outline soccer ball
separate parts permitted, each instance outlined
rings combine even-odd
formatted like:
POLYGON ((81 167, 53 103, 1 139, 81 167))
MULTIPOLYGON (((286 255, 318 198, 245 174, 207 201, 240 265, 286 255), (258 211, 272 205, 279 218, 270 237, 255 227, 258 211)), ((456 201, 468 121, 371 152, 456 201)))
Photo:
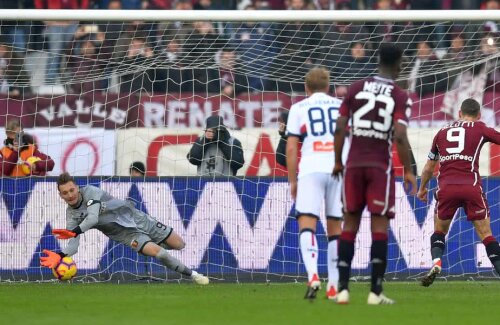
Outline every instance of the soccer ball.
POLYGON ((31 171, 31 165, 32 165, 36 162, 41 160, 41 158, 33 156, 30 156, 21 166, 21 168, 24 174, 28 175, 32 174, 31 171))
POLYGON ((75 263, 71 257, 64 257, 56 267, 52 269, 52 271, 55 277, 61 281, 66 281, 72 279, 77 273, 77 268, 75 263))

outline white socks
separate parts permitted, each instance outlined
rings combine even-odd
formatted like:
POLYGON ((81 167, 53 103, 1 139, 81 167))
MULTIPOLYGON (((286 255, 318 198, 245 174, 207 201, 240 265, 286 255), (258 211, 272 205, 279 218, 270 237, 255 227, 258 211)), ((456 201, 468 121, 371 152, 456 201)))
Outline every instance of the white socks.
POLYGON ((311 281, 314 274, 318 274, 318 266, 317 268, 318 260, 318 245, 315 233, 309 229, 305 229, 300 232, 299 238, 300 246, 302 257, 308 276, 308 280, 311 281))
POLYGON ((338 261, 338 238, 333 239, 329 239, 328 246, 327 256, 328 278, 328 288, 333 285, 337 289, 339 278, 339 274, 337 265, 338 261))

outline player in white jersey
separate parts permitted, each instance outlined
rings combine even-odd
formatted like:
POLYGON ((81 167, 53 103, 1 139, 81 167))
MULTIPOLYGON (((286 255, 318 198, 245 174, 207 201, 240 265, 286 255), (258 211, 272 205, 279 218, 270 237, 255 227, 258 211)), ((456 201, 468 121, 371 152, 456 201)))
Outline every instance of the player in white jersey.
POLYGON ((328 282, 326 295, 330 299, 335 299, 337 290, 338 275, 337 264, 338 257, 337 244, 341 229, 342 218, 341 187, 341 181, 330 174, 334 164, 334 148, 333 144, 335 127, 341 100, 328 95, 329 87, 329 72, 324 68, 312 68, 305 77, 305 89, 309 97, 291 106, 288 118, 287 131, 288 138, 286 155, 287 159, 288 175, 292 197, 296 202, 295 208, 300 231, 299 238, 301 254, 308 274, 308 286, 305 298, 314 299, 320 287, 317 264, 318 258, 318 247, 316 235, 316 227, 323 201, 325 206, 325 213, 327 220, 328 250, 328 282), (300 164, 297 171, 299 142, 302 142, 300 164))

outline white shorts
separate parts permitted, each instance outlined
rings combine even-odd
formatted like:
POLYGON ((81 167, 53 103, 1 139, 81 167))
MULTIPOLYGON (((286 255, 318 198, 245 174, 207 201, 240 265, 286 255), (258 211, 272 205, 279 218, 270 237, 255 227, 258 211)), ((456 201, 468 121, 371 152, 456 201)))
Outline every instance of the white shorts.
POLYGON ((328 173, 313 173, 302 176, 298 179, 296 204, 295 207, 297 216, 304 215, 313 216, 319 218, 321 214, 321 210, 324 201, 325 212, 326 218, 342 218, 343 214, 343 207, 341 197, 341 181, 335 178, 328 173))

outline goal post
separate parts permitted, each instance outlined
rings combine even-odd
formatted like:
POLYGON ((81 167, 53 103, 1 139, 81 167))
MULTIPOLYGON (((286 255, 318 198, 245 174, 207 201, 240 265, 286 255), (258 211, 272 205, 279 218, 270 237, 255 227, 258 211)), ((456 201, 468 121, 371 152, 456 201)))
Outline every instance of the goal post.
MULTIPOLYGON (((141 10, 1 10, 0 15, 0 133, 4 136, 9 121, 19 120, 26 134, 30 134, 40 151, 52 157, 56 165, 47 175, 17 178, 3 177, 0 181, 0 281, 53 280, 51 272, 40 267, 38 261, 42 248, 58 250, 64 243, 51 236, 51 229, 65 227, 65 205, 56 192, 55 177, 64 170, 73 174, 79 185, 95 184, 118 198, 131 200, 138 208, 173 228, 187 241, 185 250, 172 253, 189 266, 222 280, 303 280, 305 273, 298 246, 298 231, 284 167, 275 162, 280 115, 305 96, 303 81, 305 73, 313 66, 324 65, 331 73, 331 93, 341 98, 351 82, 377 73, 377 49, 382 42, 391 42, 403 48, 405 56, 398 84, 409 91, 413 103, 408 134, 420 174, 434 135, 440 126, 458 117, 459 102, 473 96, 483 105, 483 120, 492 127, 500 124, 500 84, 498 11, 383 11, 241 10, 237 11, 141 10), (197 176, 197 169, 186 157, 194 141, 204 132, 206 118, 216 114, 222 116, 230 134, 241 142, 245 163, 235 176, 197 176), (129 176, 132 162, 144 163, 145 177, 129 176)), ((431 267, 430 237, 432 233, 434 201, 425 204, 405 194, 399 181, 397 187, 396 217, 391 223, 387 279, 414 279, 431 267)), ((119 279, 177 280, 176 276, 151 259, 139 255, 93 230, 85 234, 75 259, 80 281, 107 281, 119 279)), ((461 211, 452 224, 443 265, 443 276, 449 279, 471 277, 475 279, 494 278, 484 247, 461 211)), ((491 211, 493 235, 500 236, 500 180, 500 147, 484 145, 479 167, 491 211)), ((369 275, 369 217, 365 212, 356 245, 353 275, 361 279, 369 275)), ((326 274, 326 224, 319 224, 320 272, 326 274)), ((401 165, 395 157, 395 173, 401 176, 401 165)))

